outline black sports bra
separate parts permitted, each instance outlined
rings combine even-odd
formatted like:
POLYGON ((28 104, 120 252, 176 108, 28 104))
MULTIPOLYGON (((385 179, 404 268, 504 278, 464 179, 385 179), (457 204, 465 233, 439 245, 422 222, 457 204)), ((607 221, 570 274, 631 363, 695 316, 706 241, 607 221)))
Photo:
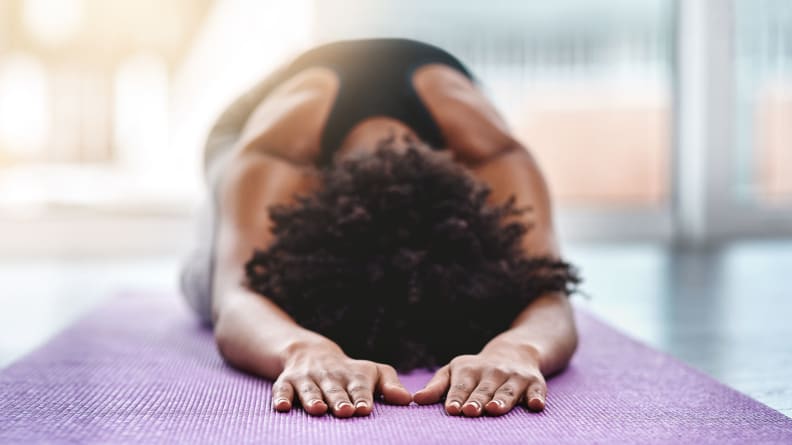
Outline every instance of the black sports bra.
POLYGON ((423 65, 436 63, 446 65, 457 70, 473 81, 472 75, 464 65, 452 55, 435 46, 407 39, 366 39, 334 42, 312 49, 301 55, 286 68, 286 75, 291 75, 308 68, 320 66, 332 69, 339 77, 339 89, 320 138, 320 164, 328 164, 346 136, 357 123, 372 116, 386 116, 399 120, 412 129, 423 140, 435 149, 442 149, 445 145, 441 131, 413 86, 412 79, 414 71, 423 65))

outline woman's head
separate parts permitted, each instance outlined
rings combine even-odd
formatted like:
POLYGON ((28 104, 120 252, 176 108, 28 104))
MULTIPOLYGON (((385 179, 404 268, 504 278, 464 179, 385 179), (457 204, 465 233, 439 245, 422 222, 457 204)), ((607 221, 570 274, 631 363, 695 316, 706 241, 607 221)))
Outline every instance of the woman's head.
POLYGON ((513 201, 488 206, 489 188, 478 182, 446 154, 413 146, 403 150, 392 150, 387 140, 374 153, 339 161, 321 172, 321 187, 311 195, 298 197, 293 205, 271 207, 275 241, 267 250, 255 252, 246 267, 248 285, 286 310, 298 323, 337 342, 349 356, 389 363, 402 370, 439 365, 462 353, 476 353, 490 339, 507 328, 517 314, 538 295, 552 291, 570 292, 579 279, 569 264, 548 258, 527 258, 522 251, 520 240, 528 228, 513 217, 528 210, 515 208, 513 201))

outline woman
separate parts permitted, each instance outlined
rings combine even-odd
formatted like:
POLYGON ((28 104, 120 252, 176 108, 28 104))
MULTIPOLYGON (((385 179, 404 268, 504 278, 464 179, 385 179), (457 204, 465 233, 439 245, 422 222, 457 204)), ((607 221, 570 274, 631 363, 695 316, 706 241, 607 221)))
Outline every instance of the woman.
POLYGON ((225 111, 211 132, 206 149, 206 174, 212 197, 201 245, 183 270, 182 287, 192 307, 213 326, 218 349, 228 364, 274 381, 272 405, 278 411, 288 411, 298 402, 309 414, 369 415, 376 395, 393 404, 432 404, 443 400, 449 415, 503 415, 522 402, 533 412, 544 409, 546 397, 545 377, 565 367, 576 348, 577 336, 567 296, 578 280, 573 269, 559 258, 545 182, 529 152, 512 137, 500 116, 478 89, 468 70, 454 57, 436 47, 409 40, 377 39, 337 42, 310 50, 260 83, 225 111), (441 366, 425 387, 413 395, 402 386, 395 370, 441 366))

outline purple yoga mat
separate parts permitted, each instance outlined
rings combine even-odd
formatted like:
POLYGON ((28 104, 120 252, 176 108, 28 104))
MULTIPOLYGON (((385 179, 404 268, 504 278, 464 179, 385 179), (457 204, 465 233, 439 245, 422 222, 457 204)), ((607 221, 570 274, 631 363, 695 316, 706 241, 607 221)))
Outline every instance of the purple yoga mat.
MULTIPOLYGON (((635 342, 581 311, 577 314, 581 335, 580 347, 567 371, 550 380, 547 409, 538 415, 519 408, 502 417, 461 418, 446 415, 441 405, 400 407, 378 404, 369 418, 312 417, 299 410, 286 414, 273 412, 270 400, 270 382, 237 372, 224 364, 216 351, 210 332, 201 329, 179 300, 171 296, 126 295, 116 298, 41 348, 0 373, 0 443, 257 443, 300 444, 323 443, 397 444, 552 443, 733 443, 746 444, 765 443, 792 444, 792 419, 722 385, 674 359, 635 342)), ((427 371, 402 376, 409 389, 416 390, 431 377, 427 371)))

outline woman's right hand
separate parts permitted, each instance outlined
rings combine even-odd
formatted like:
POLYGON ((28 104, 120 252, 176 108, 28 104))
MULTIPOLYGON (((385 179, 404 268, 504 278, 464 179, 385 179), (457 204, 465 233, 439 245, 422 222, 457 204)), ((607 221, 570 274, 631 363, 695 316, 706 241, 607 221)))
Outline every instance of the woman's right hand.
POLYGON ((365 360, 350 359, 335 343, 328 341, 308 344, 302 343, 290 347, 284 362, 284 369, 273 385, 272 405, 277 411, 286 412, 292 408, 296 396, 305 411, 313 415, 322 415, 329 411, 337 417, 350 417, 354 415, 368 416, 373 409, 374 395, 382 395, 386 402, 399 405, 408 405, 412 400, 412 395, 401 383, 394 368, 388 365, 365 360))

